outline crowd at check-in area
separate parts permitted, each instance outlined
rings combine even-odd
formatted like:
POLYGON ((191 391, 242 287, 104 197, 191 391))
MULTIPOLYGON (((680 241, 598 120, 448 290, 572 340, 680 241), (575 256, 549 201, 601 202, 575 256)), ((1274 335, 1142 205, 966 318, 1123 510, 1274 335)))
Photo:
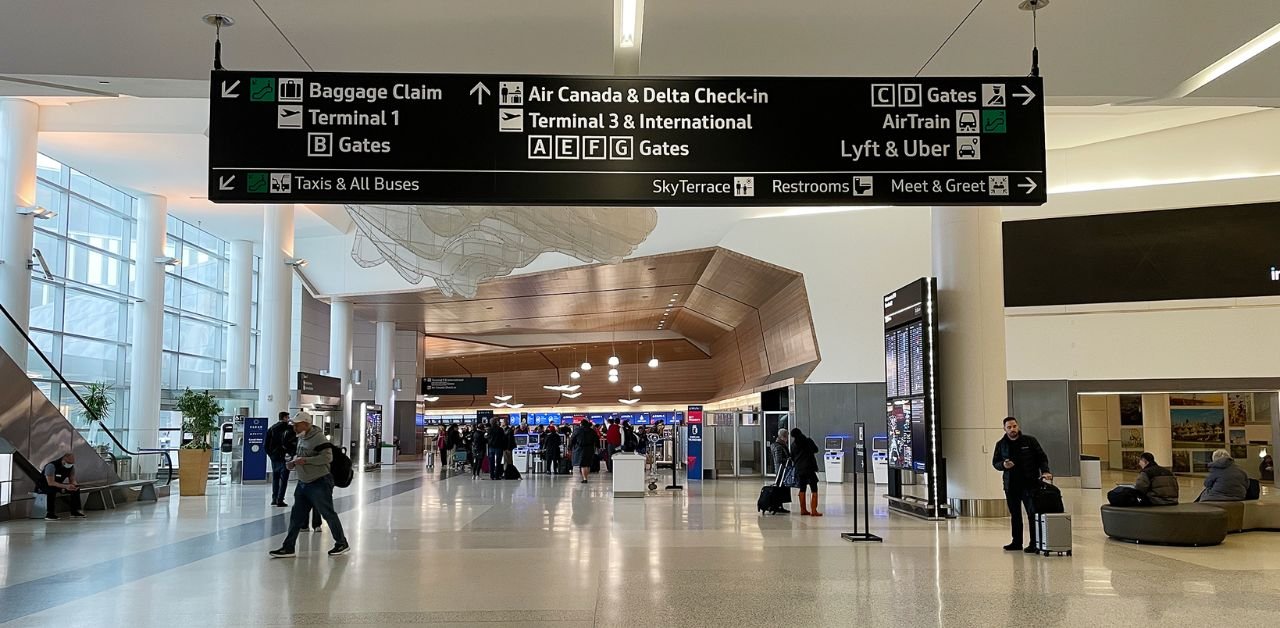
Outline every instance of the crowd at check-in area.
POLYGON ((647 468, 654 464, 654 445, 671 436, 671 427, 666 425, 634 426, 627 420, 609 419, 603 426, 584 419, 575 425, 544 426, 514 425, 505 418, 491 418, 472 425, 452 424, 441 430, 435 439, 433 455, 438 456, 444 465, 470 471, 473 478, 479 479, 486 475, 493 480, 518 479, 522 476, 514 458, 521 435, 536 435, 537 449, 532 453, 541 463, 542 472, 551 475, 569 475, 576 467, 583 483, 587 483, 591 473, 613 471, 613 457, 620 452, 638 454, 645 457, 647 468))

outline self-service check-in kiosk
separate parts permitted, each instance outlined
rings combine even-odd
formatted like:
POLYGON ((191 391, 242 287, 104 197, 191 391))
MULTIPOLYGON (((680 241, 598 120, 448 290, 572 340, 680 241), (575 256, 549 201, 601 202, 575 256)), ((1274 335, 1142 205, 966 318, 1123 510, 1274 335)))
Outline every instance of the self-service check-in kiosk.
POLYGON ((887 486, 889 473, 888 464, 888 436, 884 434, 873 436, 872 440, 871 465, 874 484, 887 486))
POLYGON ((515 446, 513 450, 513 463, 522 474, 529 473, 535 473, 538 458, 537 451, 540 445, 539 435, 535 433, 528 434, 515 434, 515 446))
POLYGON ((824 452, 825 482, 830 483, 843 483, 843 472, 845 461, 844 444, 847 437, 843 435, 828 435, 825 439, 824 452))

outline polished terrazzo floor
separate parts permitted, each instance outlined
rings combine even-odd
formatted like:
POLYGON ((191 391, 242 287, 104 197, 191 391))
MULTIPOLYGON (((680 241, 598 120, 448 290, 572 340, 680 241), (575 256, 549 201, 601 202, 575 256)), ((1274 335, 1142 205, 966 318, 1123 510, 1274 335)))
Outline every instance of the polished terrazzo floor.
POLYGON ((882 501, 874 504, 872 527, 884 544, 851 544, 838 535, 853 528, 851 484, 824 493, 825 518, 756 515, 759 480, 705 482, 642 499, 612 499, 607 475, 584 486, 566 476, 499 482, 433 475, 406 463, 395 470, 363 475, 349 490, 338 490, 340 511, 355 550, 345 557, 328 558, 329 536, 304 533, 295 559, 268 560, 266 551, 278 546, 285 515, 266 506, 267 487, 212 487, 208 498, 170 498, 156 505, 132 506, 77 522, 0 521, 0 622, 15 626, 249 626, 286 625, 853 626, 1133 626, 1276 625, 1280 609, 1280 533, 1255 532, 1232 536, 1215 548, 1170 548, 1138 546, 1105 540, 1097 513, 1100 491, 1065 490, 1075 518, 1074 556, 1045 558, 999 551, 1007 539, 1007 520, 960 520, 936 524, 888 514, 882 501))

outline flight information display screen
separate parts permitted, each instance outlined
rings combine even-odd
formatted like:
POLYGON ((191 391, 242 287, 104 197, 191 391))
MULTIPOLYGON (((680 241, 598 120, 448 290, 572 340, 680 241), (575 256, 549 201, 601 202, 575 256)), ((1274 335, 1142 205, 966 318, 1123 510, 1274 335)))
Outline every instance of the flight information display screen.
POLYGON ((889 467, 897 469, 928 473, 940 450, 933 411, 937 406, 932 397, 936 379, 933 340, 937 334, 936 311, 933 307, 936 288, 932 279, 922 278, 886 296, 884 300, 884 331, 887 431, 889 443, 889 467))

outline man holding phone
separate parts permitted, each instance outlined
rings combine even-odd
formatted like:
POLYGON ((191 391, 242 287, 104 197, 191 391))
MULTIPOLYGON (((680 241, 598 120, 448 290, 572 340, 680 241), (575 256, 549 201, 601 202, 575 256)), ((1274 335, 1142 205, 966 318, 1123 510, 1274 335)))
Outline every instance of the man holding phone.
POLYGON ((1052 480, 1047 457, 1041 446, 1034 437, 1021 433, 1017 419, 1013 417, 1006 417, 1003 422, 1005 435, 995 445, 993 457, 993 467, 1002 472, 1006 501, 1011 517, 1012 542, 1002 548, 1007 551, 1016 551, 1022 548, 1025 553, 1034 553, 1036 542, 1035 507, 1032 497, 1041 480, 1052 480), (1030 541, 1024 548, 1022 544, 1023 536, 1022 509, 1025 509, 1030 526, 1030 541))

